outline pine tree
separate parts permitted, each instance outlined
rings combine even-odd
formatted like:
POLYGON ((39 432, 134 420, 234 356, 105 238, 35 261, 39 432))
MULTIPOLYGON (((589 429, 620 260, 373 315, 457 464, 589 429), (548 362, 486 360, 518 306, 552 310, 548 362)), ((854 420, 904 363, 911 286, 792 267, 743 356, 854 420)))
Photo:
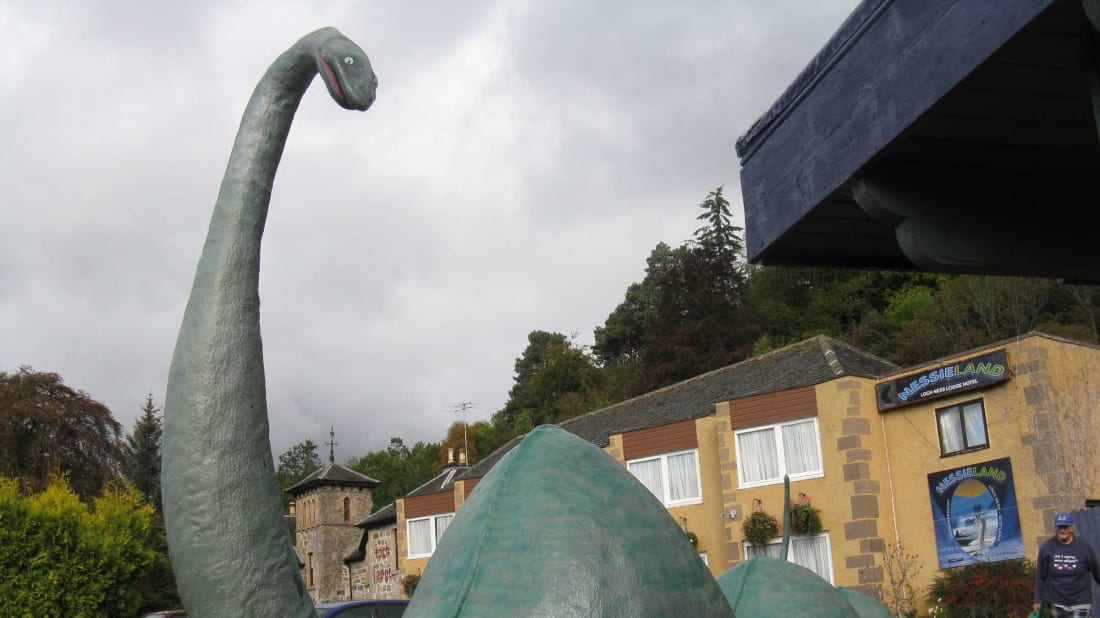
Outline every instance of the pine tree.
POLYGON ((161 470, 162 421, 159 414, 160 408, 155 406, 150 392, 142 407, 143 415, 135 421, 133 432, 127 435, 123 449, 124 455, 122 465, 124 476, 131 485, 136 488, 157 511, 161 512, 160 474, 161 470))

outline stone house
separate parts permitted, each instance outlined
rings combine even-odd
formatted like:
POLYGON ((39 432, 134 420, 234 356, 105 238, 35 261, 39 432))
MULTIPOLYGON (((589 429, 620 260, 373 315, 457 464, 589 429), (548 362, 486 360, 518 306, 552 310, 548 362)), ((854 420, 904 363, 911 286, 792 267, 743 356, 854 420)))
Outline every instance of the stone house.
POLYGON ((350 599, 352 584, 349 570, 343 562, 344 556, 360 542, 361 530, 354 525, 372 513, 372 488, 378 485, 378 481, 335 463, 330 452, 330 461, 287 490, 294 500, 294 546, 302 566, 303 581, 315 603, 350 599))

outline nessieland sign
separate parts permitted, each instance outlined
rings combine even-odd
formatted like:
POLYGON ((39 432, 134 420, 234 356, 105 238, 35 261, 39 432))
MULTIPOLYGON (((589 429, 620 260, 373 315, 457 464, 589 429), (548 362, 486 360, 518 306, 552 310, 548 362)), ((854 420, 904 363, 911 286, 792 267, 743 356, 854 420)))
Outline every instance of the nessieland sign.
POLYGON ((986 387, 1009 379, 1006 353, 1003 348, 992 352, 962 360, 878 384, 876 388, 878 408, 881 411, 986 387))

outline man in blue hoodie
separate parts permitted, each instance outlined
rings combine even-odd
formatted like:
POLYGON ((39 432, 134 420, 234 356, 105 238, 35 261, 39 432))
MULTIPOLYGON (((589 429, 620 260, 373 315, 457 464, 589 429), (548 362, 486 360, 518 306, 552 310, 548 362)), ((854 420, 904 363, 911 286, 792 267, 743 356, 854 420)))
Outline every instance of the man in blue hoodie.
POLYGON ((1100 585, 1100 562, 1095 551, 1085 540, 1077 538, 1072 513, 1060 513, 1055 516, 1055 535, 1043 543, 1040 548, 1036 565, 1036 585, 1034 609, 1038 611, 1042 603, 1050 603, 1052 618, 1089 618, 1093 617, 1091 584, 1094 580, 1100 585))

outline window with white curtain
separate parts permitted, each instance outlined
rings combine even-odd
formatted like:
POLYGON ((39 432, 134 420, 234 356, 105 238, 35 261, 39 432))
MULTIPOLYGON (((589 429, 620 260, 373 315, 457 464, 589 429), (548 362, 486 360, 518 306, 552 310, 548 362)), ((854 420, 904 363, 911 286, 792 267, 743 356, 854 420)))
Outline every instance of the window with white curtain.
POLYGON ((984 411, 983 400, 978 400, 936 410, 941 446, 941 453, 943 456, 989 447, 984 411))
POLYGON ((698 463, 698 450, 692 450, 627 461, 627 469, 666 506, 675 506, 702 502, 700 474, 698 463))
POLYGON ((453 519, 455 513, 451 513, 407 520, 408 558, 426 557, 433 554, 441 537, 453 519))
POLYGON ((780 483, 786 473, 792 480, 824 476, 817 419, 809 418, 746 429, 734 432, 740 488, 780 483))
MULTIPOLYGON (((791 536, 787 560, 804 567, 812 571, 826 581, 833 585, 833 576, 829 538, 828 532, 813 536, 791 536)), ((766 555, 777 559, 780 557, 781 539, 774 539, 765 544, 755 545, 747 542, 743 543, 746 559, 758 555, 766 555)))

